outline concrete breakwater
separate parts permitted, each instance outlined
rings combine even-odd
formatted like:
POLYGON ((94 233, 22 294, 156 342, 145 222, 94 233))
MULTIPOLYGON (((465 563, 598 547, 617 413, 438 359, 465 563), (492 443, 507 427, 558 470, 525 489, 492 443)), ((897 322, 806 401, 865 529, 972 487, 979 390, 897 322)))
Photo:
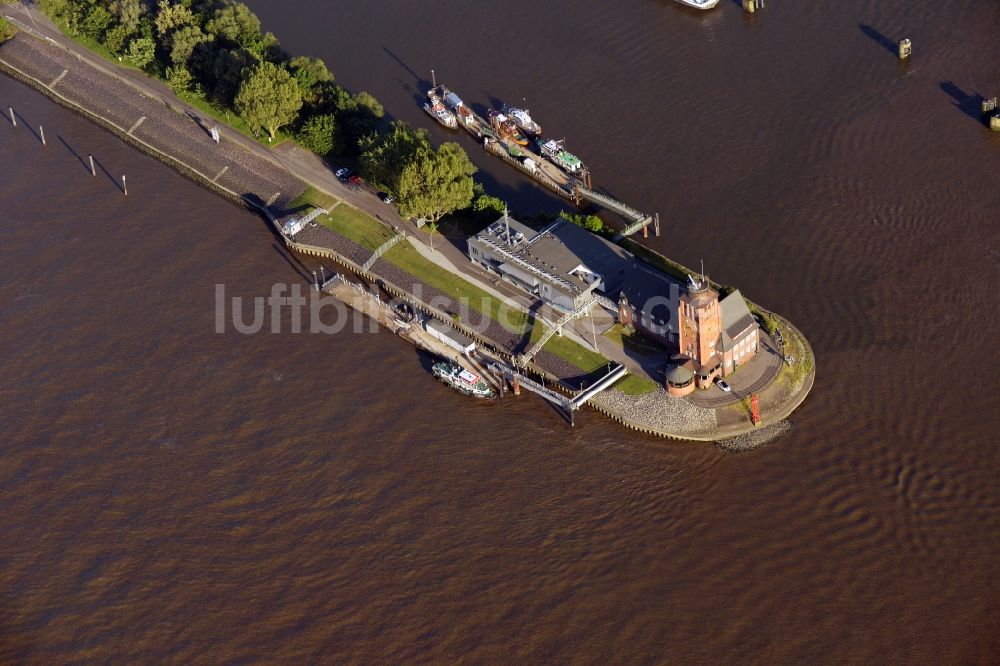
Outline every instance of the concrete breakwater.
MULTIPOLYGON (((324 227, 312 226, 293 241, 281 234, 278 221, 290 201, 305 189, 305 184, 281 165, 226 140, 217 145, 210 137, 204 121, 173 109, 168 99, 150 95, 119 77, 99 70, 59 47, 22 34, 0 46, 0 68, 60 103, 79 112, 141 150, 160 159, 198 183, 263 213, 290 251, 332 259, 357 275, 377 283, 386 291, 476 340, 498 356, 512 361, 528 342, 524 333, 515 333, 484 316, 484 326, 473 330, 451 316, 459 308, 454 299, 381 258, 367 270, 361 266, 371 253, 352 241, 324 227)), ((663 396, 657 409, 647 409, 649 397, 628 396, 613 390, 590 401, 593 407, 628 427, 657 436, 708 441, 740 433, 716 433, 713 410, 702 410, 686 403, 674 409, 663 396)), ((590 377, 568 362, 543 350, 528 368, 567 394, 575 394, 590 377)))

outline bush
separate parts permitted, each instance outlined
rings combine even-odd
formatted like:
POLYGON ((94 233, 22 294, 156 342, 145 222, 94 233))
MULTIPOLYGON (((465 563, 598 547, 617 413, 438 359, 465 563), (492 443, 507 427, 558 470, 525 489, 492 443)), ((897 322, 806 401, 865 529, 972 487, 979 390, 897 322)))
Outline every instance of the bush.
POLYGON ((192 76, 186 67, 167 67, 167 84, 177 93, 183 92, 189 90, 192 82, 192 76))
POLYGON ((338 136, 336 119, 333 114, 324 114, 311 117, 303 125, 296 136, 297 141, 305 148, 318 155, 325 156, 335 151, 338 146, 338 136))
POLYGON ((0 17, 0 42, 6 41, 16 33, 16 28, 2 17, 0 17))
POLYGON ((506 205, 500 198, 485 194, 484 192, 478 192, 476 197, 473 202, 472 207, 473 211, 479 213, 495 213, 499 215, 505 214, 506 205))

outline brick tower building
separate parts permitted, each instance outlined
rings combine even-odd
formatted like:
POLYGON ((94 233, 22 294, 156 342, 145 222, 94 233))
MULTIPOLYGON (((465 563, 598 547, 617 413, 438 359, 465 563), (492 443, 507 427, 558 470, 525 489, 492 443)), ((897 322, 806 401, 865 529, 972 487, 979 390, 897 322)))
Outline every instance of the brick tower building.
POLYGON ((720 336, 722 332, 722 315, 718 292, 711 288, 707 279, 702 277, 698 280, 691 278, 685 293, 679 298, 679 352, 693 361, 696 382, 699 388, 706 388, 719 373, 722 361, 717 351, 720 336))

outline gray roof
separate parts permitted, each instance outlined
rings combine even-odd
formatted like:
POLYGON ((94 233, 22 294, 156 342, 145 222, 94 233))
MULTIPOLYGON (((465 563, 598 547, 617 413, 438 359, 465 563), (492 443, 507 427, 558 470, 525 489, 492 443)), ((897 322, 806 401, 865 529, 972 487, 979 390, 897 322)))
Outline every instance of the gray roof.
POLYGON ((676 386, 681 386, 689 382, 693 379, 693 373, 687 368, 681 365, 677 365, 667 371, 665 378, 670 383, 676 386))
POLYGON ((757 324, 751 314, 744 298, 738 289, 731 294, 720 301, 723 331, 732 338, 736 338, 748 328, 757 324))
POLYGON ((604 279, 607 292, 612 293, 618 290, 632 263, 631 254, 617 245, 563 219, 558 220, 540 233, 511 218, 502 217, 474 237, 480 241, 486 241, 500 246, 515 257, 518 263, 522 263, 546 275, 579 293, 587 289, 590 283, 581 276, 570 274, 581 266, 604 279), (511 236, 509 243, 507 237, 508 226, 511 236))
POLYGON ((649 309, 648 313, 654 320, 669 322, 671 330, 676 330, 679 294, 684 290, 680 282, 639 262, 630 273, 622 288, 622 292, 628 299, 631 305, 635 306, 639 312, 649 309))
POLYGON ((473 340, 467 336, 444 323, 432 318, 426 322, 426 328, 432 328, 439 333, 451 339, 463 347, 467 347, 474 344, 473 340))

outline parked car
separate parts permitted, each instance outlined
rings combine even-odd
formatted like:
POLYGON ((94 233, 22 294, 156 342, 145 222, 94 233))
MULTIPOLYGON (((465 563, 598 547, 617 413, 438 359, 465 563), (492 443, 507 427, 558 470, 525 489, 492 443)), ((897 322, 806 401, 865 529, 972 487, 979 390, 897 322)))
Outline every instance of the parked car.
POLYGON ((389 204, 393 203, 394 198, 391 194, 384 192, 379 192, 379 197, 384 203, 389 204))
POLYGON ((348 183, 355 186, 359 186, 363 184, 361 177, 356 174, 351 174, 347 180, 348 183))
POLYGON ((339 168, 335 173, 336 177, 343 182, 347 182, 352 174, 351 170, 345 167, 346 168, 339 168))
POLYGON ((719 378, 717 378, 715 382, 719 389, 727 393, 731 391, 731 386, 725 381, 719 378))

